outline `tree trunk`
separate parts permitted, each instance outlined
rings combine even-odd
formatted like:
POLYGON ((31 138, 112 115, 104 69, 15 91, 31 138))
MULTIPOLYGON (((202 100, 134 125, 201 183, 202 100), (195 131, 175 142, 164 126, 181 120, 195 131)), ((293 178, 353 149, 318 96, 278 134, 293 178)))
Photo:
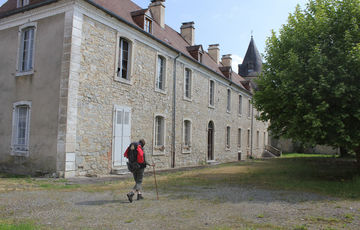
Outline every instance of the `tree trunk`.
POLYGON ((355 147, 356 161, 357 159, 356 165, 357 163, 357 169, 360 174, 360 146, 356 148, 355 147))
POLYGON ((344 147, 340 147, 340 157, 345 158, 343 157, 348 157, 349 155, 348 150, 344 147))

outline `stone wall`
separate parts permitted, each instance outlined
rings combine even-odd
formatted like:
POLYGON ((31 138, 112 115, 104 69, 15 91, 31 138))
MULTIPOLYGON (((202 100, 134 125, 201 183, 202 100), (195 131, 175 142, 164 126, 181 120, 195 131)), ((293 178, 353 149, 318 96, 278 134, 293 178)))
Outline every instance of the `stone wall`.
MULTIPOLYGON (((131 107, 132 116, 131 123, 131 140, 138 140, 143 137, 147 142, 144 149, 148 160, 156 163, 158 168, 171 168, 171 160, 173 93, 173 67, 176 54, 170 55, 172 51, 160 51, 136 39, 132 39, 132 61, 131 80, 128 84, 114 80, 115 72, 117 36, 119 32, 84 15, 82 30, 81 67, 79 82, 76 163, 77 175, 96 174, 107 174, 112 170, 113 113, 114 105, 126 106, 131 107), (154 119, 157 114, 164 116, 166 127, 164 152, 154 149, 154 119), (155 90, 155 83, 156 61, 159 54, 166 58, 166 81, 165 92, 159 92, 155 90)), ((214 121, 215 131, 214 155, 215 161, 224 162, 238 160, 238 151, 243 152, 242 159, 246 157, 244 153, 250 151, 246 144, 246 130, 251 128, 251 119, 246 115, 247 103, 250 95, 210 71, 196 65, 187 58, 182 57, 177 60, 176 69, 176 136, 175 163, 176 167, 192 166, 202 164, 207 161, 207 129, 209 121, 214 121), (190 153, 183 153, 183 119, 190 119, 192 123, 192 144, 190 153), (184 73, 186 67, 192 70, 192 101, 184 100, 184 73), (208 107, 209 79, 215 80, 215 108, 208 107), (228 150, 225 145, 226 126, 231 126, 231 144, 228 150), (227 88, 231 88, 231 113, 226 112, 227 94, 227 88), (238 110, 238 97, 240 93, 243 98, 243 114, 239 117, 238 110), (242 129, 242 144, 240 149, 237 143, 238 128, 242 129)), ((255 127, 263 133, 267 125, 254 121, 255 127)), ((263 148, 258 147, 256 154, 262 152, 263 148)))

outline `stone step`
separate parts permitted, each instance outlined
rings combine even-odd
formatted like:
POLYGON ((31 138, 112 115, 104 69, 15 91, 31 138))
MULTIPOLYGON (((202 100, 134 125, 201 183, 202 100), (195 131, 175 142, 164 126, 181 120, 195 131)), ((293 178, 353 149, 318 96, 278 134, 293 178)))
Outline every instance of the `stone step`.
POLYGON ((130 173, 127 168, 119 168, 115 169, 112 169, 111 174, 119 175, 123 175, 128 174, 130 173))

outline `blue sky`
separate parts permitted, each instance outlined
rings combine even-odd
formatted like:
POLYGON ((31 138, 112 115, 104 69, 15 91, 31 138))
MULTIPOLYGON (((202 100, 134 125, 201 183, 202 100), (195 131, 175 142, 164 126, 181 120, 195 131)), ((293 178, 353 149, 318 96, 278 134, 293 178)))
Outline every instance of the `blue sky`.
MULTIPOLYGON (((220 51, 221 55, 228 54, 233 54, 233 59, 235 63, 240 62, 246 52, 250 39, 252 30, 255 42, 261 54, 264 52, 266 38, 270 36, 272 29, 278 32, 282 24, 287 23, 287 18, 290 13, 294 12, 297 3, 303 8, 308 0, 218 0, 166 0, 166 13, 165 20, 166 24, 179 32, 182 22, 195 21, 195 44, 202 44, 204 49, 207 50, 209 44, 220 44, 220 51)), ((142 8, 147 8, 151 0, 132 0, 142 8)), ((1 5, 7 0, 0 0, 1 5)))

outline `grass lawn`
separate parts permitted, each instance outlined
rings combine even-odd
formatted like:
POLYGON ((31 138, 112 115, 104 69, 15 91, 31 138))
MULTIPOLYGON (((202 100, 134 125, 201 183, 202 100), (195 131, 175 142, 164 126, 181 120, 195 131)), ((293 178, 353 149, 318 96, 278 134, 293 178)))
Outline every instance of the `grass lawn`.
MULTIPOLYGON (((161 191, 185 189, 190 186, 196 185, 201 186, 209 186, 221 184, 238 185, 251 185, 266 189, 274 189, 313 192, 325 195, 350 199, 360 199, 360 176, 357 172, 355 166, 355 161, 351 159, 344 159, 326 156, 310 155, 287 154, 282 158, 266 160, 256 160, 223 164, 216 166, 192 169, 193 170, 159 173, 157 177, 161 191)), ((132 178, 119 181, 108 182, 99 184, 83 185, 68 185, 66 179, 43 179, 12 177, 0 174, 0 192, 7 192, 17 190, 80 190, 90 192, 96 192, 126 188, 132 185, 132 178)), ((155 189, 153 179, 144 179, 144 186, 148 189, 155 189)))

